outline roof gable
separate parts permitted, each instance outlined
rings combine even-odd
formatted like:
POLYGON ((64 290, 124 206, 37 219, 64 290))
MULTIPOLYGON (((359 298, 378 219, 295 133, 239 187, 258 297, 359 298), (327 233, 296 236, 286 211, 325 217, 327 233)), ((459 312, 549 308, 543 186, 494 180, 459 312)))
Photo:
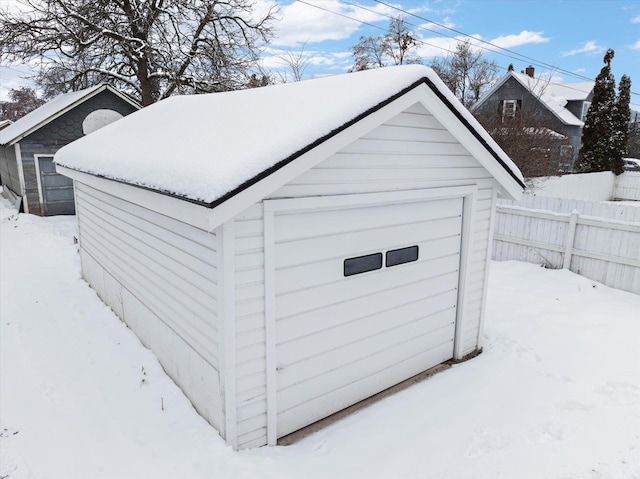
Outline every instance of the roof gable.
POLYGON ((581 126, 585 125, 581 119, 577 117, 565 107, 569 101, 583 101, 587 100, 594 86, 595 82, 561 83, 556 83, 538 77, 532 78, 526 74, 510 71, 505 75, 474 105, 473 109, 476 110, 504 85, 509 78, 513 78, 536 98, 540 101, 540 103, 566 125, 581 126))
POLYGON ((0 131, 0 145, 11 145, 16 143, 26 136, 39 129, 80 104, 88 100, 103 91, 107 90, 118 96, 138 109, 142 107, 130 98, 108 84, 102 84, 90 88, 57 96, 0 131))
POLYGON ((523 181, 518 169, 431 70, 423 66, 408 66, 382 69, 235 92, 169 98, 125 118, 63 148, 56 155, 56 163, 67 168, 97 175, 173 195, 211 207, 215 207, 267 180, 276 187, 276 181, 284 181, 301 168, 311 168, 313 153, 321 150, 326 152, 353 137, 363 128, 374 128, 385 115, 391 115, 398 100, 412 93, 412 103, 424 99, 424 87, 432 92, 432 101, 446 108, 458 128, 466 130, 471 141, 488 155, 489 169, 504 175, 499 181, 506 183, 510 194, 522 189, 523 181))

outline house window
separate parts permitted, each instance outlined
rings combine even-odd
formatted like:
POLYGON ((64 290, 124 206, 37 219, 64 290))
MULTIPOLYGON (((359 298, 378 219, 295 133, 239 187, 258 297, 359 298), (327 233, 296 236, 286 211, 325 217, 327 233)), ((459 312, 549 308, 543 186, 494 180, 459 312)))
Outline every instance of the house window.
POLYGON ((389 251, 386 252, 386 259, 385 266, 388 267, 394 266, 410 262, 417 261, 418 257, 418 245, 389 251))
POLYGON ((573 149, 573 145, 560 145, 560 155, 559 168, 560 172, 571 172, 572 170, 573 149))
POLYGON ((351 258, 344 260, 344 277, 363 273, 380 269, 382 268, 382 253, 375 253, 367 255, 351 258))
POLYGON ((514 117, 518 108, 519 101, 517 100, 503 100, 502 107, 502 113, 503 117, 514 117))
POLYGON ((587 113, 591 105, 591 102, 584 101, 582 105, 582 111, 581 120, 584 121, 586 120, 587 113))

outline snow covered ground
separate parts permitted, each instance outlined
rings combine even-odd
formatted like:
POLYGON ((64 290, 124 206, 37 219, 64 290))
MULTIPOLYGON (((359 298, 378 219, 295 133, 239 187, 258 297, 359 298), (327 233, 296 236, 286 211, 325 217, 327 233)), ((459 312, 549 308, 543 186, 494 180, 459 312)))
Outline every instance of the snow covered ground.
POLYGON ((194 410, 173 382, 166 377, 155 358, 80 278, 79 259, 73 240, 74 217, 41 218, 17 213, 1 204, 0 269, 0 478, 22 479, 233 478, 456 478, 520 479, 533 478, 640 478, 640 296, 614 290, 563 270, 546 270, 528 263, 492 263, 483 354, 357 412, 291 446, 233 452, 194 410))

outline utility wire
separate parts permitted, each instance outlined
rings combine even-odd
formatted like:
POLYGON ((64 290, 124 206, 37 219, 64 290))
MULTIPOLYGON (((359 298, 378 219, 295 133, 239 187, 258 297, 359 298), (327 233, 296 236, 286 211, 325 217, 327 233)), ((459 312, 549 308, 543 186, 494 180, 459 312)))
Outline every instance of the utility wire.
MULTIPOLYGON (((514 60, 522 61, 523 59, 537 66, 548 68, 585 81, 593 82, 593 79, 555 66, 545 62, 538 60, 478 38, 440 23, 406 11, 400 8, 380 0, 374 0, 375 2, 397 11, 405 15, 410 16, 463 36, 492 47, 490 48, 480 45, 476 45, 481 49, 504 56, 514 60)), ((304 0, 296 0, 297 2, 353 21, 387 33, 387 29, 373 24, 304 0)), ((342 3, 391 19, 395 18, 391 15, 382 13, 358 4, 343 0, 342 3)), ((443 36, 447 38, 455 39, 456 37, 439 32, 407 22, 412 27, 423 30, 443 36)), ((417 43, 439 49, 451 54, 452 52, 446 48, 417 39, 415 39, 417 43)), ((569 86, 565 83, 548 82, 551 84, 559 85, 569 89, 580 90, 569 86)), ((507 68, 497 65, 499 69, 507 71, 507 68)), ((630 92, 631 95, 640 96, 640 93, 630 92)))

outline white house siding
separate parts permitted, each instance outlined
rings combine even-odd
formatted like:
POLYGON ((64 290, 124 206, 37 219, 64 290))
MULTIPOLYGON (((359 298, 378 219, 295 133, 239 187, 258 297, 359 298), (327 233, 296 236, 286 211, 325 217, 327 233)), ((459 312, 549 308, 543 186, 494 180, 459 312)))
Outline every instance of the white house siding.
MULTIPOLYGON (((390 120, 273 193, 267 199, 380 192, 475 184, 478 188, 475 209, 475 219, 471 229, 473 243, 470 248, 467 285, 462 324, 462 353, 467 354, 476 350, 483 306, 483 296, 490 235, 490 220, 496 181, 442 125, 420 105, 416 105, 390 120)), ((248 447, 266 444, 266 387, 264 295, 264 265, 262 204, 256 204, 236 218, 236 270, 237 280, 236 297, 237 319, 237 393, 238 447, 248 447)))
POLYGON ((207 232, 76 182, 76 193, 83 274, 102 299, 132 328, 143 343, 153 351, 168 374, 185 392, 198 411, 217 428, 223 428, 219 373, 219 351, 217 313, 218 273, 216 263, 218 259, 218 240, 216 234, 207 232))

